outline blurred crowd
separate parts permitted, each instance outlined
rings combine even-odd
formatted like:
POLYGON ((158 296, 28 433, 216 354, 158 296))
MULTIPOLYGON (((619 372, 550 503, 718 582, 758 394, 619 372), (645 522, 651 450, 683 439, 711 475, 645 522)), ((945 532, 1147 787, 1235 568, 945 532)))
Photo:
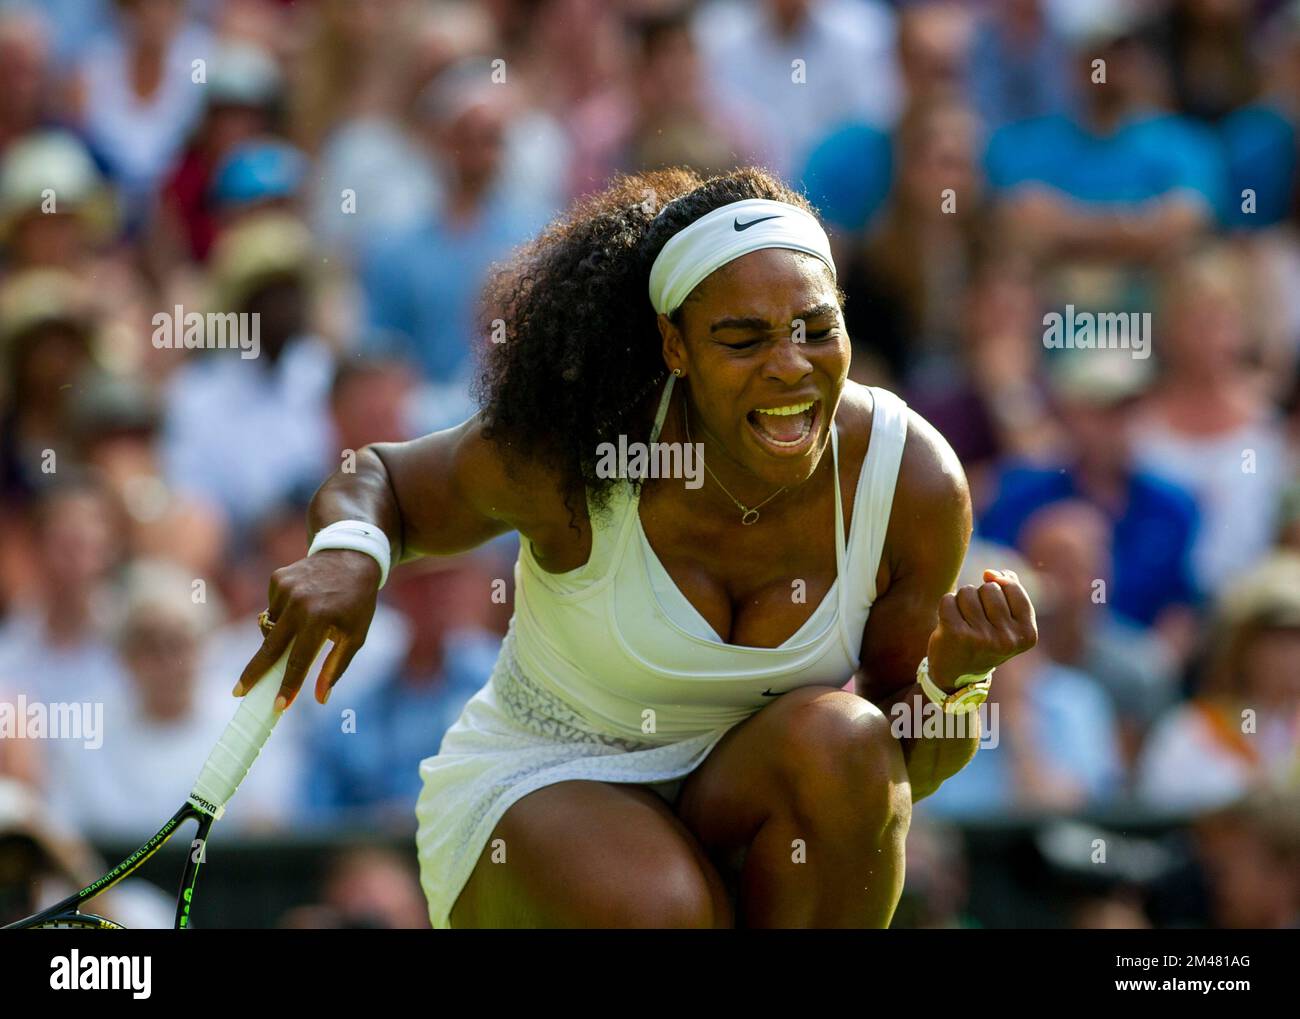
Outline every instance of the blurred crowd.
MULTIPOLYGON (((1039 609, 1040 646, 1001 668, 988 709, 997 742, 916 811, 907 913, 916 923, 961 923, 960 825, 1043 814, 1066 817, 1122 808, 1179 820, 1208 905, 1188 923, 1300 925, 1300 825, 1292 824, 1300 784, 1300 2, 1232 0, 606 0, 0 0, 0 703, 103 704, 101 747, 82 740, 0 738, 0 864, 19 860, 62 889, 94 868, 62 839, 142 839, 173 811, 234 706, 228 692, 255 648, 269 574, 306 551, 305 509, 315 487, 366 443, 411 438, 467 417, 485 272, 575 199, 623 172, 684 163, 704 172, 762 163, 805 190, 832 232, 858 381, 895 389, 947 436, 968 470, 977 514, 969 569, 1018 563, 1039 609), (1049 346, 1046 314, 1131 321, 1134 344, 1121 349, 1049 346), (257 322, 256 350, 196 349, 185 323, 215 314, 257 322)), ((514 538, 467 556, 403 566, 385 588, 370 636, 326 710, 300 698, 222 823, 251 835, 289 829, 413 831, 418 764, 490 673, 509 616, 514 538)), ((336 922, 353 896, 393 904, 375 923, 423 922, 411 873, 377 849, 339 858, 319 902, 286 917, 288 926, 336 922)), ((1161 921, 1135 879, 1121 879, 1079 900, 1078 924, 1132 926, 1161 921)))

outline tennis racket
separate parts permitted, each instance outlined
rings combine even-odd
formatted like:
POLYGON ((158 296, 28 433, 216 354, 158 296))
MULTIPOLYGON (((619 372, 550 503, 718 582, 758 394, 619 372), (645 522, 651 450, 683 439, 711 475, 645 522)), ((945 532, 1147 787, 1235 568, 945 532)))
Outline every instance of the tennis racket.
POLYGON ((137 871, 191 819, 198 821, 194 845, 187 859, 179 889, 174 928, 189 928, 195 888, 211 825, 223 815, 226 806, 254 762, 278 720, 274 706, 287 664, 288 650, 270 671, 244 696, 232 720, 209 755, 185 804, 168 820, 156 834, 105 875, 69 897, 39 913, 10 924, 2 929, 71 928, 106 930, 124 928, 106 917, 80 911, 85 904, 137 871))

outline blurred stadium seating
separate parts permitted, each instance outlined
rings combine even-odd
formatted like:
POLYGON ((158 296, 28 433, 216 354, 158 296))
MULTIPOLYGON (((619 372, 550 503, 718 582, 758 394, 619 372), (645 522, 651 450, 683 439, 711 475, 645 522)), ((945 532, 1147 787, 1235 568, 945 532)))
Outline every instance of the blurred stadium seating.
MULTIPOLYGON (((67 0, 0 0, 0 701, 102 704, 104 744, 3 737, 0 754, 0 911, 19 916, 95 870, 92 845, 112 859, 170 813, 232 705, 228 691, 254 648, 269 573, 305 552, 305 501, 350 450, 449 426, 471 413, 479 289, 487 270, 567 205, 620 172, 683 163, 709 172, 760 162, 807 191, 833 233, 858 381, 895 389, 947 436, 968 468, 978 518, 970 566, 1017 554, 1033 578, 1043 640, 994 685, 1000 740, 916 811, 899 926, 1296 926, 1300 920, 1300 3, 1293 0, 708 0, 67 0), (1124 349, 1051 349, 1045 315, 1135 316, 1124 349), (184 348, 187 315, 257 315, 257 357, 184 348), (1078 839, 1114 853, 1105 881, 1068 864, 1078 839)), ((487 675, 511 608, 484 594, 512 576, 513 538, 459 560, 401 569, 387 587, 369 640, 326 711, 302 698, 233 806, 208 870, 209 926, 419 926, 426 923, 414 868, 415 770, 487 675)), ((170 912, 141 889, 132 916, 167 926, 170 912)))

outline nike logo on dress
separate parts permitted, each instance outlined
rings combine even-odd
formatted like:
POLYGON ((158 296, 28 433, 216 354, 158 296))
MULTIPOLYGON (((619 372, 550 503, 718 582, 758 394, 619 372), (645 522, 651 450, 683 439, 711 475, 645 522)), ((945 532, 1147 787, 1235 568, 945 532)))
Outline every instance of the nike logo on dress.
POLYGON ((763 691, 762 696, 769 697, 774 697, 779 696, 784 692, 775 692, 770 689, 763 691))
POLYGON ((762 222, 781 217, 778 213, 767 217, 763 217, 755 219, 743 224, 737 219, 733 221, 733 227, 736 232, 740 232, 747 229, 752 226, 762 222))

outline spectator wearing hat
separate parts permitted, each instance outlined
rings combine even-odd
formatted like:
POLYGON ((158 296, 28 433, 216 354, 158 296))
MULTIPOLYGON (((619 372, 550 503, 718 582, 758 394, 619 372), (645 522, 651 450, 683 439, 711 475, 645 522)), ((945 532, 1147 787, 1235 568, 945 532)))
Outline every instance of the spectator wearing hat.
POLYGON ((9 146, 0 162, 0 242, 3 246, 6 264, 12 269, 57 267, 75 271, 81 268, 90 253, 111 237, 116 226, 112 199, 91 156, 79 139, 64 131, 50 129, 30 133, 9 146))
MULTIPOLYGON (((248 525, 298 484, 317 484, 338 466, 340 451, 331 450, 327 400, 334 371, 334 355, 327 343, 313 332, 312 303, 318 278, 312 236, 299 219, 280 212, 263 212, 236 225, 219 239, 212 258, 210 312, 245 314, 257 322, 260 347, 255 357, 235 348, 200 351, 168 380, 163 399, 163 461, 166 481, 182 491, 206 496, 222 508, 235 530, 248 525)), ((167 348, 153 353, 156 358, 183 358, 184 352, 167 348)))
POLYGON ((283 87, 281 73, 272 56, 262 49, 246 42, 224 43, 215 53, 204 95, 206 101, 203 116, 160 191, 160 229, 168 234, 168 250, 182 249, 186 257, 203 264, 207 259, 218 229, 218 208, 263 196, 268 185, 282 198, 295 194, 303 176, 303 157, 292 150, 293 157, 263 140, 260 162, 254 170, 232 166, 227 159, 244 145, 266 137, 278 128, 283 87), (219 166, 230 176, 219 184, 219 166), (295 162, 292 176, 285 173, 290 162, 295 162))
POLYGON ((215 170, 210 191, 210 201, 222 228, 232 226, 247 217, 269 210, 295 213, 308 166, 305 156, 289 144, 272 139, 255 139, 237 146, 220 161, 215 170))
POLYGON ((119 242, 117 205, 84 144, 76 136, 61 130, 39 130, 12 144, 0 159, 0 249, 5 267, 12 273, 41 269, 57 269, 77 277, 78 299, 85 301, 96 322, 100 357, 111 370, 132 371, 139 363, 141 344, 152 309, 152 295, 146 291, 135 252, 119 242))

